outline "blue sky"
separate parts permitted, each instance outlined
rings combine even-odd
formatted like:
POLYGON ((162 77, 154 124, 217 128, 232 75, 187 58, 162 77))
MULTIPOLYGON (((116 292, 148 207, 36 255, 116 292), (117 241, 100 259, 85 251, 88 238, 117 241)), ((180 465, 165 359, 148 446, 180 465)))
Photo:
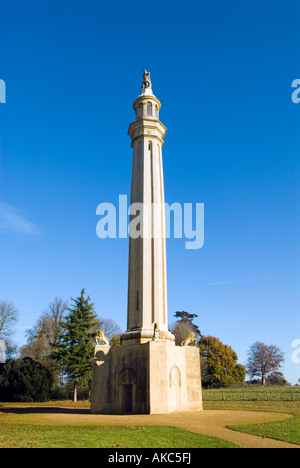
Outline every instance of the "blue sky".
POLYGON ((132 103, 139 93, 144 69, 150 70, 154 93, 162 103, 160 118, 168 129, 163 150, 165 195, 167 203, 205 203, 205 244, 201 250, 185 250, 185 239, 167 240, 169 323, 178 309, 199 315, 196 321, 203 334, 216 336, 235 350, 241 363, 245 363, 250 345, 257 341, 278 345, 285 353, 284 375, 294 384, 300 377, 300 365, 291 361, 293 339, 300 339, 299 315, 300 293, 300 229, 299 218, 300 142, 299 136, 300 106, 291 101, 293 79, 300 79, 298 19, 300 8, 298 0, 192 1, 112 2, 65 0, 2 0, 0 23, 0 76, 7 88, 6 104, 0 104, 1 181, 1 233, 0 298, 15 302, 20 314, 15 341, 20 345, 25 343, 24 331, 32 326, 41 313, 55 297, 77 297, 83 286, 94 302, 99 316, 112 318, 126 330, 128 239, 99 239, 96 235, 96 207, 103 202, 117 203, 119 194, 130 194, 132 152, 127 130, 134 117, 132 103))

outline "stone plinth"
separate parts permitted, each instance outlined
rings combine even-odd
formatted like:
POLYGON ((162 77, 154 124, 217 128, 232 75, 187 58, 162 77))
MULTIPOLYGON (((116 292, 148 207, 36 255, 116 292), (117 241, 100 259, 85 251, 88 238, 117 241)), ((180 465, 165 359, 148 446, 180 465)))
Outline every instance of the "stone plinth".
POLYGON ((91 413, 121 414, 130 413, 143 413, 154 414, 193 410, 197 411, 202 410, 202 399, 199 349, 191 346, 179 347, 167 341, 150 341, 146 343, 115 347, 103 346, 95 346, 94 366, 91 401, 91 413))

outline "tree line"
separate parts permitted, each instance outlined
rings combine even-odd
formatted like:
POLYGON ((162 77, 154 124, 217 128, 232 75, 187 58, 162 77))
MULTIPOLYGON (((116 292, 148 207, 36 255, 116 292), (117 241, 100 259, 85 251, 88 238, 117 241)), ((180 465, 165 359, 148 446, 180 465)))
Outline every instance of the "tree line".
POLYGON ((216 387, 220 387, 225 385, 243 383, 248 373, 250 379, 249 383, 274 384, 286 384, 287 382, 280 370, 284 362, 284 353, 277 346, 271 345, 267 345, 261 342, 256 342, 249 348, 248 355, 248 359, 246 365, 239 364, 237 353, 229 346, 222 343, 218 338, 211 336, 203 336, 199 328, 193 321, 198 316, 195 314, 191 314, 185 311, 177 311, 175 316, 178 320, 173 327, 172 332, 175 336, 175 344, 180 345, 186 336, 191 332, 195 335, 200 352, 201 362, 202 385, 207 388, 216 387))
MULTIPOLYGON (((0 300, 0 340, 5 342, 7 353, 7 362, 0 364, 0 401, 45 401, 51 398, 67 397, 72 388, 73 400, 77 400, 79 390, 88 398, 92 378, 94 346, 97 333, 100 328, 110 341, 111 347, 120 345, 121 327, 111 319, 104 319, 97 316, 94 305, 83 289, 79 297, 70 300, 70 304, 63 300, 56 298, 40 316, 32 328, 26 331, 27 343, 18 350, 19 357, 15 359, 16 349, 12 342, 13 328, 18 318, 17 310, 13 304, 0 300)), ((239 363, 237 353, 229 346, 222 343, 218 338, 211 336, 203 336, 194 320, 198 316, 184 311, 177 311, 174 316, 177 320, 170 331, 175 335, 175 344, 180 346, 190 332, 194 334, 201 358, 202 384, 204 388, 219 387, 224 385, 245 382, 246 372, 251 379, 259 378, 262 384, 271 383, 287 383, 279 370, 284 361, 284 356, 278 347, 257 342, 250 347, 246 366, 239 363)))
MULTIPOLYGON (((34 375, 42 366, 47 372, 49 387, 53 396, 65 396, 72 386, 73 400, 77 401, 78 389, 88 395, 92 379, 93 357, 96 333, 101 329, 110 341, 111 347, 120 344, 121 329, 117 323, 110 319, 101 318, 97 316, 94 305, 89 296, 85 298, 85 290, 83 289, 79 297, 72 299, 69 304, 61 299, 56 298, 40 316, 33 327, 26 331, 27 344, 21 347, 18 353, 20 358, 16 359, 9 358, 7 363, 0 364, 0 401, 6 401, 5 395, 15 395, 12 391, 13 384, 19 386, 22 372, 19 371, 23 365, 25 377, 29 374, 29 367, 34 375), (17 382, 14 366, 18 368, 18 382, 17 382)), ((0 338, 10 336, 12 331, 12 321, 3 320, 2 334, 0 329, 0 338)), ((1 310, 9 307, 14 313, 14 320, 17 320, 16 309, 9 303, 4 304, 2 309, 0 304, 0 316, 5 315, 1 310)), ((43 387, 40 398, 44 401, 50 394, 43 387)), ((28 394, 29 379, 24 378, 24 393, 28 394)), ((12 349, 11 338, 6 342, 12 349)), ((35 389, 39 384, 38 379, 35 380, 35 389)))

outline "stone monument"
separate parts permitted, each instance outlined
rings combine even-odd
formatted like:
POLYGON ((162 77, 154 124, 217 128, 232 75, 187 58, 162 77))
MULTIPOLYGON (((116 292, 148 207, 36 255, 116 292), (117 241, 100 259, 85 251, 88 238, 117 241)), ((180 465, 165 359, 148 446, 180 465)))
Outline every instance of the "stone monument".
POLYGON ((194 346, 196 340, 189 337, 179 346, 175 346, 175 337, 168 331, 167 302, 166 257, 164 195, 162 149, 166 128, 159 120, 160 102, 153 94, 150 73, 144 70, 141 93, 133 103, 137 119, 130 124, 128 133, 132 140, 133 157, 131 193, 131 205, 138 203, 143 205, 140 215, 141 235, 137 236, 130 232, 129 249, 127 330, 122 336, 120 346, 111 347, 103 333, 99 332, 95 349, 91 401, 91 413, 165 413, 179 411, 202 410, 202 397, 199 349, 194 346))

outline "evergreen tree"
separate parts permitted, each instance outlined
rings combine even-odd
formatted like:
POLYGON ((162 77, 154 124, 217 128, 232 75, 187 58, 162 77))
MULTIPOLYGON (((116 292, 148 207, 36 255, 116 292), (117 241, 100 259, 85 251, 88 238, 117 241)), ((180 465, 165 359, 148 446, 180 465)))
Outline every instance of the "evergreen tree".
POLYGON ((85 290, 81 290, 81 296, 75 299, 70 299, 74 302, 73 307, 67 308, 68 313, 64 320, 61 324, 62 332, 59 336, 59 342, 56 346, 56 350, 52 355, 56 361, 59 369, 65 373, 69 381, 72 381, 74 385, 74 401, 77 401, 77 392, 79 384, 89 382, 92 376, 94 343, 96 334, 96 316, 94 313, 94 309, 89 297, 85 299, 85 290))
POLYGON ((41 364, 27 357, 23 359, 10 360, 0 365, 0 401, 27 402, 41 402, 49 400, 51 396, 51 392, 53 381, 51 373, 41 364))

